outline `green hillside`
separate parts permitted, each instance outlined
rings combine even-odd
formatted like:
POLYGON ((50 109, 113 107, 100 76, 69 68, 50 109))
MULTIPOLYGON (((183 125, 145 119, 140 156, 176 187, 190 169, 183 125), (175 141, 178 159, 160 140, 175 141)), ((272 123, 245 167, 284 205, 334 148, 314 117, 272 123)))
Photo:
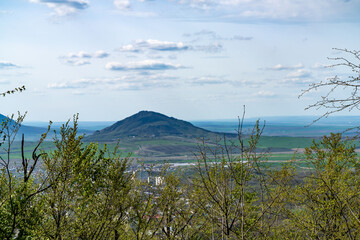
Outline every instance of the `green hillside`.
POLYGON ((158 113, 150 111, 142 111, 138 113, 115 123, 115 124, 96 132, 92 135, 85 138, 85 141, 116 141, 117 139, 140 138, 156 138, 170 136, 189 138, 210 137, 218 134, 198 127, 196 127, 188 122, 171 117, 158 113))

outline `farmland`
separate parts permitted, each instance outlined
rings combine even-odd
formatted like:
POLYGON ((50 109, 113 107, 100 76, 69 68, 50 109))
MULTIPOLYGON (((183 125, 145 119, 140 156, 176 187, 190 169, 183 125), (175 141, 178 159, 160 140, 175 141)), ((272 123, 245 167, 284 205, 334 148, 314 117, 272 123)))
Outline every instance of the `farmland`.
MULTIPOLYGON (((161 164, 165 163, 176 164, 196 163, 196 154, 199 153, 199 148, 204 142, 209 150, 213 150, 232 146, 230 152, 236 158, 240 152, 238 138, 234 135, 228 135, 235 133, 239 123, 235 120, 232 121, 211 121, 193 122, 194 125, 203 129, 220 133, 216 135, 208 135, 204 138, 187 136, 141 136, 119 137, 118 141, 106 141, 98 142, 100 148, 104 148, 105 143, 110 152, 118 145, 120 153, 124 156, 131 155, 133 164, 145 163, 148 164, 161 164)), ((351 117, 333 118, 306 128, 311 119, 310 117, 298 118, 293 119, 289 118, 275 119, 271 118, 265 125, 262 136, 257 145, 257 154, 266 153, 261 158, 262 161, 266 161, 270 166, 280 166, 281 163, 291 160, 296 160, 298 166, 302 166, 303 154, 304 148, 308 147, 323 135, 328 134, 333 131, 340 132, 345 130, 350 127, 354 126, 358 119, 351 117)), ((79 122, 79 134, 89 136, 93 131, 104 128, 110 125, 110 122, 79 122)), ((25 157, 30 158, 33 150, 37 143, 33 135, 28 139, 25 133, 25 142, 24 149, 25 157)), ((53 139, 55 135, 51 132, 45 141, 41 144, 40 151, 49 152, 54 149, 53 139)), ((21 141, 16 141, 12 144, 11 155, 11 159, 21 159, 21 141)), ((243 131, 245 135, 245 145, 256 119, 246 121, 243 127, 243 131)), ((39 128, 45 128, 46 123, 30 123, 39 128)), ((52 126, 57 133, 62 123, 56 123, 52 126)), ((90 141, 84 141, 84 146, 90 145, 90 141)), ((354 135, 354 132, 349 132, 343 135, 354 135)), ((2 149, 1 153, 4 158, 6 152, 2 149)))

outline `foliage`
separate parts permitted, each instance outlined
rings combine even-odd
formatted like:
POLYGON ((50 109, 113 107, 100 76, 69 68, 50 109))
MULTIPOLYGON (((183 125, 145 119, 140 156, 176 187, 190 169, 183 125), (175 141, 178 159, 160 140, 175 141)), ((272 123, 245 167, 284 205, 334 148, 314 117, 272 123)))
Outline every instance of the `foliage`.
POLYGON ((60 130, 59 138, 55 138, 55 143, 56 149, 44 157, 44 168, 45 176, 51 187, 43 194, 39 200, 42 210, 42 219, 37 230, 41 234, 45 237, 51 239, 105 239, 115 236, 119 228, 123 225, 129 205, 127 203, 131 184, 130 175, 126 172, 128 167, 128 158, 121 159, 117 153, 117 149, 112 153, 107 152, 106 147, 100 150, 96 144, 90 144, 84 148, 81 140, 83 136, 77 136, 77 117, 74 117, 74 124, 71 128, 68 121, 60 130))
POLYGON ((24 155, 24 135, 21 144, 22 161, 21 166, 17 166, 11 159, 11 150, 17 133, 25 116, 18 114, 18 116, 15 120, 13 115, 2 122, 1 127, 2 141, 1 146, 3 147, 2 151, 4 155, 0 157, 1 172, 0 177, 0 239, 11 239, 15 236, 21 238, 27 236, 38 219, 33 203, 36 196, 37 196, 47 189, 46 183, 41 182, 35 182, 33 177, 35 169, 41 156, 36 153, 39 146, 45 138, 47 133, 44 133, 38 144, 35 148, 32 154, 32 160, 27 159, 24 155))
POLYGON ((49 153, 42 152, 39 156, 36 151, 47 135, 43 135, 33 152, 31 161, 24 157, 24 139, 22 143, 22 163, 19 167, 10 157, 11 148, 24 116, 20 116, 16 121, 10 119, 2 124, 4 141, 8 145, 4 149, 6 158, 1 158, 2 167, 0 177, 1 184, 0 191, 0 239, 6 239, 39 237, 45 239, 102 239, 110 237, 120 238, 118 232, 122 227, 126 218, 126 212, 129 207, 129 194, 131 186, 130 175, 128 171, 129 157, 121 158, 116 149, 110 153, 106 147, 100 151, 97 145, 93 143, 83 148, 82 136, 77 136, 77 117, 74 117, 74 124, 71 128, 68 121, 60 130, 60 136, 54 139, 55 149, 49 153), (37 168, 41 157, 42 169, 37 168))
POLYGON ((197 170, 197 176, 193 179, 194 196, 192 200, 195 202, 199 212, 203 218, 202 223, 205 227, 208 238, 224 239, 240 239, 257 238, 270 235, 268 228, 270 223, 267 219, 275 202, 279 195, 273 195, 270 187, 271 175, 267 173, 267 169, 265 165, 266 153, 258 153, 257 148, 263 129, 257 121, 250 135, 245 139, 242 129, 244 117, 239 122, 238 139, 238 143, 226 144, 226 139, 224 139, 224 144, 219 144, 215 147, 207 145, 205 142, 199 147, 197 170), (240 148, 240 154, 233 154, 233 152, 239 152, 235 148, 240 148))
POLYGON ((287 209, 286 214, 291 221, 291 228, 296 229, 298 234, 302 237, 314 239, 357 239, 360 237, 359 204, 360 179, 359 172, 359 159, 355 151, 355 146, 348 140, 341 140, 341 134, 332 134, 329 136, 324 136, 319 143, 314 142, 312 146, 306 149, 306 156, 310 170, 309 174, 302 183, 291 188, 292 194, 289 194, 291 201, 296 207, 291 209, 287 209))
POLYGON ((13 94, 16 92, 21 92, 26 90, 25 86, 19 86, 21 87, 17 87, 11 90, 8 90, 5 92, 0 93, 0 96, 1 94, 4 98, 6 95, 13 94))

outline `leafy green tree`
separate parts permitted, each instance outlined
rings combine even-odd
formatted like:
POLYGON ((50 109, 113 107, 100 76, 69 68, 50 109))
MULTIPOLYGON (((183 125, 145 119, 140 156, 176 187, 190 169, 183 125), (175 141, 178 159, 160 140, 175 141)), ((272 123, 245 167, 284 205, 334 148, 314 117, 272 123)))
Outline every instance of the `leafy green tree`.
POLYGON ((46 137, 47 132, 43 134, 39 142, 32 153, 32 159, 26 158, 24 152, 24 135, 22 136, 21 147, 21 163, 20 167, 12 157, 12 151, 15 139, 25 115, 19 115, 15 120, 13 115, 9 118, 5 119, 1 124, 2 150, 3 155, 0 156, 0 238, 3 239, 14 239, 12 238, 24 239, 31 236, 31 229, 36 225, 39 215, 34 205, 36 197, 48 188, 47 182, 36 181, 34 174, 42 154, 37 154, 37 150, 46 137))
POLYGON ((360 213, 360 198, 359 194, 360 190, 359 159, 355 151, 355 146, 348 140, 343 140, 340 134, 332 134, 329 136, 324 136, 319 142, 314 141, 312 146, 306 149, 305 153, 308 166, 310 171, 302 183, 293 187, 289 193, 288 204, 292 204, 290 208, 283 208, 286 212, 288 227, 291 231, 288 232, 288 236, 292 238, 305 239, 359 239, 360 235, 360 223, 359 219, 360 213))
POLYGON ((272 188, 270 188, 271 175, 267 173, 267 168, 265 164, 266 155, 257 152, 257 148, 263 129, 257 121, 252 131, 245 137, 242 129, 244 117, 239 122, 238 139, 238 143, 232 143, 229 145, 226 139, 216 145, 209 145, 205 142, 199 147, 198 162, 196 166, 196 176, 193 181, 194 195, 193 199, 202 218, 198 224, 204 226, 204 230, 203 234, 206 238, 217 239, 244 239, 266 237, 270 236, 269 229, 271 222, 267 220, 272 213, 272 208, 281 194, 272 194, 272 188))
POLYGON ((116 148, 112 154, 106 149, 99 149, 97 145, 93 143, 85 146, 82 141, 82 136, 78 136, 77 131, 77 117, 76 115, 71 128, 68 121, 61 129, 59 135, 55 139, 55 150, 48 154, 44 158, 44 166, 45 176, 51 187, 43 194, 39 200, 39 205, 41 206, 42 218, 36 230, 37 234, 48 239, 109 239, 107 238, 119 239, 121 230, 124 227, 126 215, 129 207, 128 200, 131 187, 130 175, 127 171, 129 158, 120 158, 116 148))
POLYGON ((197 231, 196 227, 191 225, 195 224, 196 213, 192 210, 191 199, 189 202, 189 190, 182 181, 180 172, 168 172, 165 167, 162 173, 157 178, 161 181, 158 181, 158 195, 156 202, 157 207, 160 214, 159 218, 155 218, 158 226, 159 226, 158 233, 158 237, 162 239, 188 239, 194 235, 197 231))
POLYGON ((143 165, 135 172, 132 179, 134 186, 131 193, 132 200, 131 207, 129 211, 128 218, 129 229, 127 238, 140 240, 141 239, 156 239, 160 226, 157 219, 161 217, 161 214, 158 207, 159 187, 155 182, 155 177, 158 177, 154 168, 154 166, 149 166, 143 165))
POLYGON ((193 220, 195 215, 188 196, 188 186, 184 183, 180 172, 170 172, 167 164, 161 167, 157 166, 150 166, 144 165, 138 169, 132 180, 134 183, 134 187, 132 190, 132 203, 129 212, 129 222, 130 230, 126 239, 188 239, 197 234, 197 229, 192 226, 194 222, 193 220))

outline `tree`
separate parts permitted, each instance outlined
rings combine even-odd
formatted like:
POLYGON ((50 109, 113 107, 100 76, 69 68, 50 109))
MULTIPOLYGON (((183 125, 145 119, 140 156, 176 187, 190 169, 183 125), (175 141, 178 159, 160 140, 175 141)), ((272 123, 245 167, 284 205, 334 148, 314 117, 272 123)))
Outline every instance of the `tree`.
POLYGON ((318 142, 314 141, 312 146, 306 149, 305 154, 309 172, 301 182, 295 185, 292 185, 287 194, 288 206, 282 209, 288 221, 283 221, 288 230, 286 233, 290 238, 297 239, 359 239, 360 235, 360 223, 359 219, 360 213, 360 198, 359 194, 360 190, 359 159, 355 151, 355 146, 348 140, 341 139, 341 134, 332 134, 329 136, 325 136, 318 142))
POLYGON ((351 71, 353 75, 348 76, 348 78, 341 77, 337 75, 324 81, 319 82, 310 84, 308 88, 301 93, 299 97, 313 90, 322 89, 328 89, 327 93, 319 100, 313 104, 309 105, 306 109, 325 109, 326 112, 319 117, 316 121, 324 117, 327 117, 332 114, 346 110, 351 111, 354 109, 360 109, 360 96, 358 91, 360 87, 360 51, 334 48, 336 50, 343 54, 347 54, 347 57, 341 57, 329 58, 329 59, 338 62, 328 67, 332 68, 339 67, 343 67, 351 71), (338 97, 335 93, 340 90, 342 94, 345 93, 344 97, 338 97))
POLYGON ((38 154, 37 150, 46 137, 50 127, 50 125, 47 132, 43 134, 39 142, 33 151, 31 160, 25 157, 24 150, 24 136, 23 134, 20 148, 21 152, 21 164, 19 167, 16 162, 11 156, 15 139, 25 115, 20 115, 14 120, 14 115, 4 120, 1 124, 2 152, 4 155, 0 156, 0 164, 1 168, 0 173, 0 239, 26 238, 31 235, 31 230, 36 224, 39 216, 34 205, 36 198, 49 187, 46 182, 36 181, 35 170, 38 167, 39 161, 43 154, 38 154))
POLYGON ((74 116, 72 128, 69 124, 69 121, 61 127, 59 135, 57 135, 54 142, 56 150, 44 155, 44 167, 45 177, 51 186, 43 193, 38 200, 39 212, 41 212, 41 220, 39 221, 35 230, 36 235, 48 239, 119 239, 122 231, 126 222, 127 213, 129 209, 129 194, 131 187, 130 174, 128 170, 129 157, 121 158, 116 149, 110 153, 105 145, 103 149, 99 149, 97 144, 91 143, 85 146, 82 141, 82 136, 77 136, 77 116, 74 116))
POLYGON ((203 231, 204 238, 219 239, 236 239, 265 238, 271 236, 273 221, 269 221, 269 216, 274 214, 272 208, 280 196, 280 192, 273 194, 270 184, 272 179, 265 165, 266 155, 262 153, 258 153, 258 146, 263 129, 257 121, 252 131, 246 136, 242 129, 244 117, 239 122, 238 139, 238 143, 233 142, 229 143, 226 138, 215 145, 210 145, 203 141, 199 148, 199 153, 196 155, 198 162, 196 166, 196 176, 193 180, 193 186, 194 192, 192 201, 194 201, 198 211, 202 218, 198 224, 204 226, 203 231))
POLYGON ((154 218, 159 227, 158 232, 159 232, 158 236, 162 239, 190 239, 197 231, 196 227, 191 225, 195 225, 196 212, 193 211, 192 202, 188 200, 189 194, 188 196, 189 191, 184 182, 181 181, 181 172, 171 172, 167 171, 167 167, 166 165, 158 178, 159 179, 158 184, 159 187, 157 191, 158 196, 156 200, 156 204, 158 211, 160 214, 159 218, 154 218))
POLYGON ((134 186, 131 191, 131 197, 132 199, 131 206, 128 213, 128 228, 126 231, 125 239, 134 239, 138 240, 155 239, 159 227, 155 220, 159 215, 158 209, 156 203, 157 191, 157 186, 152 182, 150 182, 150 177, 152 177, 153 170, 152 165, 150 168, 144 165, 139 168, 137 172, 134 172, 132 180, 134 186), (145 174, 145 176, 141 175, 145 174))

